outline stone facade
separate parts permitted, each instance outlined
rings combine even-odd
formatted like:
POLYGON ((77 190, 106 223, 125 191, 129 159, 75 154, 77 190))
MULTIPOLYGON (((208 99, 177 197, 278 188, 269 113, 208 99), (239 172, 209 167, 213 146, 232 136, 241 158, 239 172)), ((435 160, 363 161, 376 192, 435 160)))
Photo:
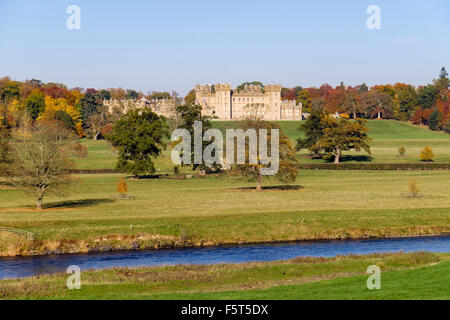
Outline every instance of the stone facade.
POLYGON ((106 100, 102 103, 109 108, 109 112, 112 112, 114 108, 118 108, 123 114, 130 110, 135 109, 147 108, 151 108, 156 114, 171 118, 175 117, 175 102, 171 99, 148 100, 144 98, 138 100, 106 100))
POLYGON ((202 106, 205 115, 211 116, 221 120, 239 120, 244 118, 248 115, 258 113, 265 120, 301 120, 302 109, 302 105, 296 105, 295 101, 287 101, 281 99, 281 91, 282 87, 279 85, 267 85, 264 89, 259 86, 253 85, 246 86, 240 91, 232 89, 230 84, 218 84, 214 85, 198 85, 195 87, 196 97, 196 103, 202 106))

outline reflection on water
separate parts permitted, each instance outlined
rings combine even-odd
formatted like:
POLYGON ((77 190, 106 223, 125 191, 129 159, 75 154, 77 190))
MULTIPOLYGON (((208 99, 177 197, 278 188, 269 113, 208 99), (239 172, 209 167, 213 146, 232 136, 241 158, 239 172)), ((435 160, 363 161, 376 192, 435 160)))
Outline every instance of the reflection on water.
POLYGON ((58 255, 34 257, 8 258, 0 258, 0 279, 26 277, 36 275, 63 272, 71 265, 78 265, 82 270, 118 267, 157 266, 161 265, 239 263, 246 262, 283 260, 301 256, 328 257, 351 254, 366 254, 378 252, 396 252, 400 251, 409 252, 423 251, 438 252, 450 252, 450 236, 444 237, 431 237, 409 238, 365 240, 323 241, 291 243, 287 244, 270 244, 235 246, 202 248, 175 249, 139 251, 99 253, 72 255, 58 255))

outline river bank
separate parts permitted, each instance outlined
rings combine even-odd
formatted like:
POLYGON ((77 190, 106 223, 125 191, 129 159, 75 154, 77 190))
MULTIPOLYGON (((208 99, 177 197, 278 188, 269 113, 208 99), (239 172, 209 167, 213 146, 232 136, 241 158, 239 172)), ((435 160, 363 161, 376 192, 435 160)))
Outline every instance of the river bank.
MULTIPOLYGON (((113 235, 87 240, 76 240, 64 239, 57 241, 27 240, 17 236, 12 235, 12 240, 20 246, 15 247, 9 246, 6 250, 1 248, 0 253, 0 257, 18 257, 94 253, 121 251, 156 250, 165 249, 198 248, 210 248, 227 246, 285 244, 300 242, 305 242, 343 240, 354 240, 387 239, 423 237, 444 237, 450 235, 450 229, 443 227, 428 227, 426 228, 416 228, 413 230, 409 229, 407 233, 397 233, 393 230, 378 230, 374 232, 366 231, 337 233, 326 236, 320 235, 316 237, 303 237, 301 236, 291 239, 260 241, 254 241, 224 242, 216 243, 212 241, 194 241, 187 239, 157 235, 141 234, 133 236, 129 235, 113 235)), ((7 238, 3 235, 3 239, 7 238)))
POLYGON ((117 267, 111 269, 85 271, 81 272, 81 290, 67 290, 66 283, 68 275, 64 273, 14 280, 0 280, 0 299, 226 299, 237 296, 252 299, 300 299, 314 296, 319 299, 332 298, 335 290, 343 298, 355 299, 362 298, 377 298, 390 297, 396 299, 408 298, 445 299, 445 291, 448 295, 448 266, 450 255, 423 252, 413 253, 390 253, 340 256, 331 258, 315 257, 303 257, 281 261, 233 264, 205 265, 185 265, 135 268, 117 267), (367 275, 366 270, 369 265, 378 265, 382 271, 382 290, 368 290, 366 286, 367 275), (349 282, 347 291, 342 285, 342 281, 349 282), (304 286, 314 286, 312 290, 304 286))

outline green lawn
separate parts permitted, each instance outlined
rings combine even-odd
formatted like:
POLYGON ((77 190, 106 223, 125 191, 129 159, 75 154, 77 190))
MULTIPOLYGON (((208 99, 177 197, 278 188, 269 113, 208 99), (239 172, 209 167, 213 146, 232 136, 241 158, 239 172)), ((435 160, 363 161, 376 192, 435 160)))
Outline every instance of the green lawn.
MULTIPOLYGON (((3 249, 2 254, 34 251, 43 253, 46 248, 62 250, 66 252, 81 251, 96 245, 129 246, 135 240, 145 247, 260 242, 311 239, 350 238, 441 233, 450 231, 449 211, 450 207, 450 173, 446 171, 348 171, 302 170, 295 184, 303 186, 300 190, 254 192, 240 187, 254 187, 252 183, 229 177, 199 178, 184 180, 165 180, 161 179, 129 180, 129 193, 135 196, 135 200, 115 200, 115 191, 120 175, 111 174, 97 175, 81 175, 71 194, 65 199, 49 197, 44 200, 47 209, 40 211, 34 210, 35 200, 31 195, 6 188, 0 189, 0 225, 36 232, 41 240, 33 243, 11 242, 0 244, 3 249), (404 196, 411 178, 417 179, 423 197, 414 200, 404 196)), ((264 185, 274 185, 278 183, 268 178, 264 181, 264 185)))
POLYGON ((449 299, 450 275, 448 271, 450 267, 449 254, 418 253, 375 254, 363 256, 343 256, 332 258, 300 258, 284 261, 257 263, 210 265, 195 265, 159 267, 123 268, 82 272, 81 277, 81 290, 69 290, 64 286, 68 275, 60 274, 16 280, 0 280, 0 299, 190 299, 357 299, 449 299), (366 284, 368 276, 365 270, 372 265, 378 265, 381 270, 381 290, 368 290, 366 284))
MULTIPOLYGON (((384 163, 409 163, 420 162, 420 152, 427 146, 431 147, 435 155, 434 162, 450 162, 450 135, 440 132, 433 132, 424 127, 414 126, 407 123, 393 120, 369 120, 367 124, 370 130, 369 135, 373 140, 371 143, 373 162, 384 163), (406 148, 406 153, 404 157, 398 157, 398 149, 401 145, 406 148)), ((116 155, 110 145, 107 141, 94 141, 83 138, 82 143, 88 148, 89 152, 88 158, 84 159, 76 159, 77 168, 82 169, 114 169, 116 161, 116 155)), ((170 151, 169 149, 164 152, 163 156, 156 160, 157 173, 173 173, 173 165, 170 158, 170 151)), ((280 121, 279 123, 286 134, 294 141, 302 134, 297 131, 301 121, 280 121)), ((343 154, 350 157, 344 158, 344 161, 349 162, 366 161, 367 154, 363 152, 356 152, 352 151, 343 154)), ((223 130, 235 127, 237 123, 232 121, 213 121, 213 127, 223 130)), ((324 163, 324 160, 318 159, 310 159, 306 150, 302 150, 298 155, 298 160, 301 162, 324 163)), ((187 167, 180 170, 185 173, 191 172, 187 167)))

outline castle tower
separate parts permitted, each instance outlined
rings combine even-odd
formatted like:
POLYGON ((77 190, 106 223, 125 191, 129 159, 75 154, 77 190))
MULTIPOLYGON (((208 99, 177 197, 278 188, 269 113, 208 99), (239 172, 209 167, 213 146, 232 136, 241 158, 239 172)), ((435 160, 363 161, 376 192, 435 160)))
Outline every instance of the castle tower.
POLYGON ((265 89, 266 89, 266 93, 269 95, 269 99, 271 108, 270 115, 269 117, 274 120, 280 120, 281 118, 281 96, 282 86, 280 85, 267 85, 265 89))

